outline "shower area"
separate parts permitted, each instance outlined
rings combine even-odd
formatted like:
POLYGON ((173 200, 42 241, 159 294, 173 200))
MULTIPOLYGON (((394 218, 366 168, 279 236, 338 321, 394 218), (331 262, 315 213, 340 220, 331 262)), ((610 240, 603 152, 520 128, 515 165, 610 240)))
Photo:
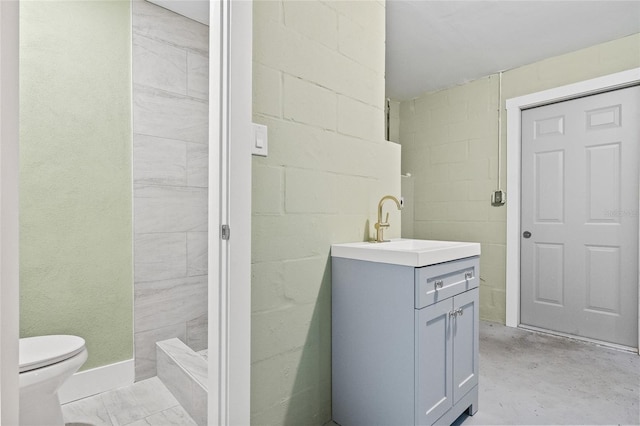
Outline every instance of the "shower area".
POLYGON ((209 72, 208 61, 209 27, 201 23, 144 0, 132 0, 133 158, 134 262, 134 336, 136 381, 158 376, 198 424, 207 424, 207 355, 208 215, 208 100, 209 72))

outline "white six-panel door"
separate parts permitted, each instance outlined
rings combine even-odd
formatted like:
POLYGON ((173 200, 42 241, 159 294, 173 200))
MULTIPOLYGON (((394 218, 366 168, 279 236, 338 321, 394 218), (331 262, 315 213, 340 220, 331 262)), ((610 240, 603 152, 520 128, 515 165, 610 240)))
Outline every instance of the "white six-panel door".
POLYGON ((522 111, 521 284, 521 324, 632 347, 638 346, 638 172, 640 133, 640 87, 637 86, 522 111))

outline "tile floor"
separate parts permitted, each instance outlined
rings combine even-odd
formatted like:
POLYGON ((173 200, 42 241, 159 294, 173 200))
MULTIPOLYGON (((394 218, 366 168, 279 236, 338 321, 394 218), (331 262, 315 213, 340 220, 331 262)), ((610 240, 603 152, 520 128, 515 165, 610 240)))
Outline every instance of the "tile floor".
POLYGON ((118 389, 63 405, 63 413, 66 426, 168 426, 172 425, 181 426, 197 426, 194 421, 157 377, 153 377, 126 387, 118 389))

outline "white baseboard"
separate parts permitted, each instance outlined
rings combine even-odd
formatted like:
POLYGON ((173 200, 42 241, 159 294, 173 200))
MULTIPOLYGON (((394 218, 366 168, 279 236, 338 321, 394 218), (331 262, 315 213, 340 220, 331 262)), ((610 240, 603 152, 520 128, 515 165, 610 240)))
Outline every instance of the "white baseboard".
POLYGON ((59 391, 59 396, 61 404, 73 401, 101 393, 121 387, 133 384, 135 375, 134 370, 134 359, 124 361, 76 373, 64 384, 59 391))

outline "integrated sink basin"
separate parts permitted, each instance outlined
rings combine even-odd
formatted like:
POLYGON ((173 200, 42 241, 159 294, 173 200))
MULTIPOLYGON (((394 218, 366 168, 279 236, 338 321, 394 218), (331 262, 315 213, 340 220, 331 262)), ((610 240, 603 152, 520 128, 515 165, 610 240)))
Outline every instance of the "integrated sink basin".
POLYGON ((416 267, 426 266, 474 256, 480 255, 481 247, 480 243, 408 239, 395 239, 387 242, 377 243, 363 242, 332 245, 331 256, 335 257, 416 267))

